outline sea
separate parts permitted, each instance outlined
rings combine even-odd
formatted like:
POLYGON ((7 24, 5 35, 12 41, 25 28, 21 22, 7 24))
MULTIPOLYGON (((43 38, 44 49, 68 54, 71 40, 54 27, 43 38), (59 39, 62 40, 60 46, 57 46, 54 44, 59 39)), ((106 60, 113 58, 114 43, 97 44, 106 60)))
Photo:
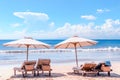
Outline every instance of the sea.
MULTIPOLYGON (((90 46, 82 47, 77 48, 77 54, 79 63, 84 62, 92 62, 96 61, 100 62, 102 61, 106 61, 110 60, 111 61, 115 61, 119 62, 120 60, 120 41, 119 39, 115 40, 117 39, 95 39, 96 42, 97 40, 97 44, 95 45, 90 46)), ((51 45, 51 48, 49 49, 29 49, 29 54, 28 59, 30 60, 47 59, 51 59, 51 61, 53 64, 74 63, 75 63, 75 50, 73 49, 54 49, 54 46, 60 42, 64 40, 58 39, 54 40, 38 40, 51 45)), ((14 40, 0 40, 0 65, 10 65, 21 64, 25 59, 26 61, 26 48, 16 48, 3 46, 3 44, 14 40)))

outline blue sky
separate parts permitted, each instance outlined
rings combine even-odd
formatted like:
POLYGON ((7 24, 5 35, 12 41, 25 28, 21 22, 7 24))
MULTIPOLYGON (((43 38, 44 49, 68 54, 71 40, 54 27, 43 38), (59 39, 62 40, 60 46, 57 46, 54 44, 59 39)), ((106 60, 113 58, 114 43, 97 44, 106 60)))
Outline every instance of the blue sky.
POLYGON ((120 39, 120 14, 119 16, 120 8, 120 0, 1 0, 0 3, 0 39, 15 39, 22 38, 25 36, 34 37, 32 38, 39 39, 62 39, 77 35, 77 36, 82 37, 93 39, 120 39))

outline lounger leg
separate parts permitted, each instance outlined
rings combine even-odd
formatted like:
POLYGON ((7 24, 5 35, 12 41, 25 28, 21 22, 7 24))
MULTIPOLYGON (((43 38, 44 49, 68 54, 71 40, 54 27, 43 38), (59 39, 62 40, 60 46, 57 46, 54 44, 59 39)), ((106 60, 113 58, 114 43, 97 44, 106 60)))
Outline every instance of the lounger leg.
POLYGON ((37 76, 39 76, 39 70, 37 70, 37 76))
POLYGON ((78 70, 74 70, 75 75, 76 74, 80 72, 78 70))
POLYGON ((108 72, 108 76, 110 76, 110 72, 108 72))
POLYGON ((97 74, 99 77, 99 72, 97 74))
POLYGON ((32 73, 33 74, 34 74, 33 70, 32 73))
POLYGON ((35 69, 33 72, 34 76, 36 76, 35 69))
POLYGON ((74 70, 74 73, 76 73, 76 70, 74 70))
POLYGON ((26 70, 24 76, 27 76, 27 72, 26 70))
POLYGON ((34 77, 35 75, 35 71, 33 69, 32 73, 34 77))
POLYGON ((49 71, 49 76, 51 76, 51 71, 49 71))
POLYGON ((14 75, 16 75, 16 70, 14 68, 14 75))
POLYGON ((23 77, 25 77, 25 75, 23 71, 22 72, 23 77))
POLYGON ((44 72, 45 71, 42 71, 42 75, 44 72))
POLYGON ((83 73, 83 76, 86 76, 86 73, 83 73))

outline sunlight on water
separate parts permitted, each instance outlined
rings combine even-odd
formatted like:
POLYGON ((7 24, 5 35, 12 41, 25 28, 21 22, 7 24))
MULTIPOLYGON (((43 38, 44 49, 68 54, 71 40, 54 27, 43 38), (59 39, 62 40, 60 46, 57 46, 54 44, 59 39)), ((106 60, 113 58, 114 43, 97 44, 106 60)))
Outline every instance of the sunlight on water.
MULTIPOLYGON (((59 50, 51 49, 52 50, 47 50, 35 51, 31 50, 33 51, 30 51, 29 56, 29 60, 37 60, 41 58, 41 59, 48 58, 46 59, 51 59, 52 63, 68 63, 75 62, 75 55, 74 50, 69 50, 71 49, 66 50, 66 49, 59 50)), ((120 54, 118 50, 117 51, 109 50, 97 50, 91 49, 93 50, 88 49, 90 50, 86 49, 78 49, 78 58, 79 62, 92 61, 90 62, 99 61, 103 61, 107 60, 116 61, 120 61, 120 54)), ((16 53, 16 50, 15 52, 13 51, 15 53, 1 53, 0 56, 0 65, 3 65, 7 63, 8 64, 18 64, 24 61, 25 59, 26 61, 26 54, 25 52, 21 53, 16 53)))
MULTIPOLYGON (((90 62, 99 61, 103 61, 107 60, 116 61, 120 61, 120 40, 95 40, 99 42, 96 45, 92 46, 85 47, 79 48, 77 48, 78 56, 79 63, 81 62, 85 62, 92 61, 90 62)), ((55 44, 59 43, 60 42, 64 40, 40 40, 51 45, 52 46, 51 49, 30 49, 29 52, 29 60, 38 60, 40 58, 47 58, 51 59, 52 63, 75 63, 75 54, 74 49, 53 49, 55 44)), ((18 64, 22 63, 25 59, 26 61, 26 49, 24 48, 19 48, 7 47, 0 45, 0 65, 4 65, 9 64, 11 65, 18 64)), ((1 44, 12 41, 13 40, 0 40, 0 44, 1 44)))

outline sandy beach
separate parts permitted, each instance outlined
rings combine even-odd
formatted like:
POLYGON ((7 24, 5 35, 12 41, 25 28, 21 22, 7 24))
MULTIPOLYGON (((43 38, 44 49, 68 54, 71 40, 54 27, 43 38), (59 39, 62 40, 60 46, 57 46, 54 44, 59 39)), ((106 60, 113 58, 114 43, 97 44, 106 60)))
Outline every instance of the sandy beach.
POLYGON ((102 73, 101 72, 99 76, 90 75, 84 76, 83 76, 80 74, 74 74, 72 68, 74 65, 75 64, 63 64, 65 63, 61 64, 51 64, 51 66, 52 70, 53 68, 51 77, 49 77, 47 72, 44 73, 46 74, 41 74, 38 76, 33 77, 32 75, 28 75, 27 77, 23 78, 21 74, 21 72, 17 72, 17 74, 18 75, 14 76, 13 69, 14 66, 2 66, 0 69, 0 80, 120 80, 120 68, 119 70, 120 66, 120 63, 118 62, 112 62, 112 67, 111 67, 113 71, 111 72, 111 76, 108 76, 106 72, 102 73))
POLYGON ((0 80, 120 80, 120 16, 119 12, 120 8, 120 0, 1 0, 0 3, 0 80), (86 69, 85 63, 88 63, 86 69), (16 75, 14 74, 16 70, 16 75), (39 75, 36 74, 39 72, 39 75))

